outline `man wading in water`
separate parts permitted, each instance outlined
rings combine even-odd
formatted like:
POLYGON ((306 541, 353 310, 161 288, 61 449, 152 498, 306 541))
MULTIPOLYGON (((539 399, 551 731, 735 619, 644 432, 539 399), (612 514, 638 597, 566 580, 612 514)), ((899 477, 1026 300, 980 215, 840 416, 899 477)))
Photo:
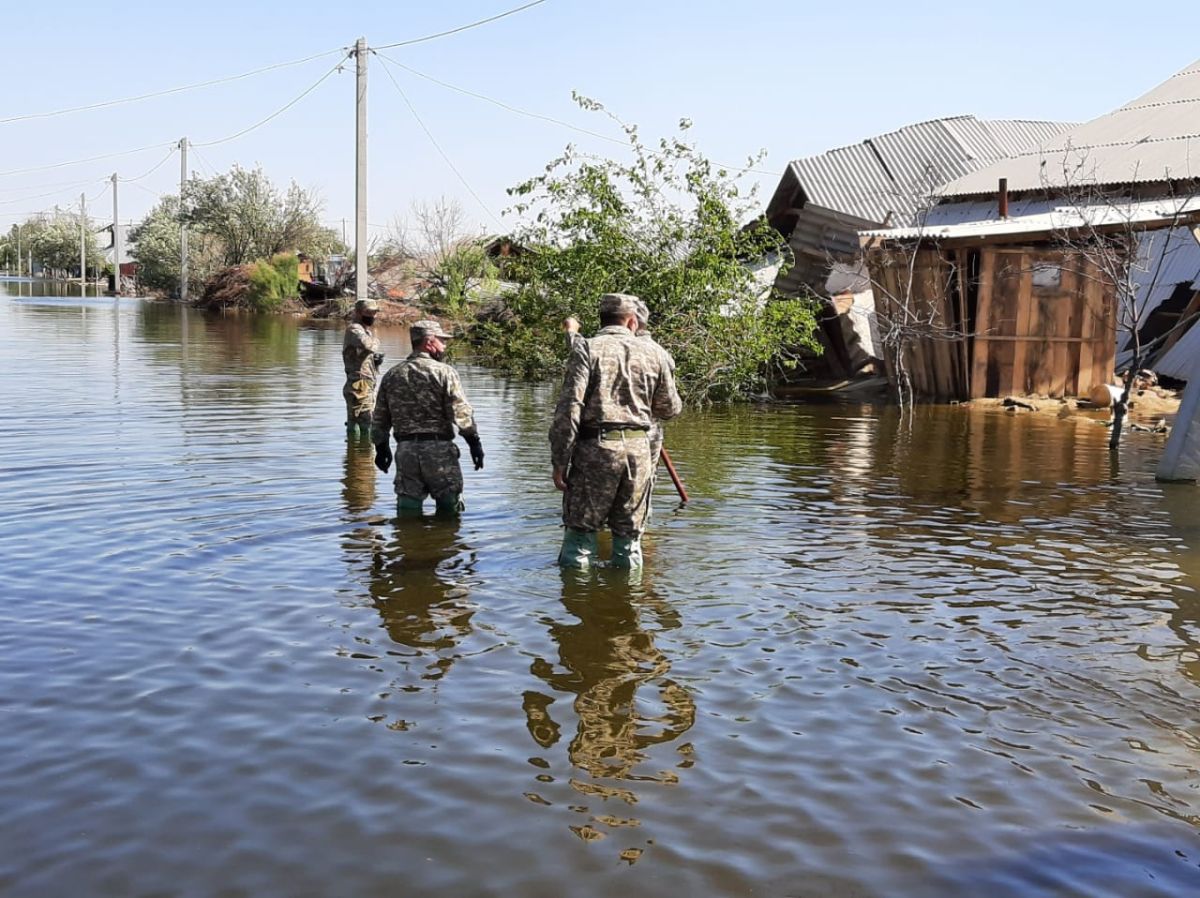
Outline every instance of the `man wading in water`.
POLYGON ((372 414, 375 404, 375 391, 378 378, 378 369, 384 357, 380 350, 380 342, 371 329, 379 309, 378 303, 370 298, 356 301, 350 323, 345 332, 342 351, 346 380, 343 390, 347 410, 346 429, 348 440, 365 439, 370 435, 372 414))
POLYGON ((389 370, 381 382, 372 424, 376 466, 386 474, 393 460, 389 441, 393 428, 397 442, 395 488, 399 513, 420 513, 425 496, 433 496, 439 513, 456 514, 462 510, 463 477, 459 463, 459 448, 453 443, 455 427, 468 445, 475 470, 483 469, 484 453, 472 413, 456 371, 442 361, 446 351, 442 340, 451 338, 435 320, 420 320, 410 327, 412 352, 407 359, 389 370))
POLYGON ((682 407, 666 352, 650 339, 638 339, 637 297, 624 294, 606 294, 600 298, 600 331, 591 339, 573 339, 563 384, 550 433, 554 484, 564 492, 563 509, 564 536, 558 563, 565 567, 586 567, 597 558, 597 530, 607 523, 613 534, 612 567, 631 568, 642 566, 641 535, 648 515, 654 460, 651 455, 650 433, 656 422, 677 416, 682 407))

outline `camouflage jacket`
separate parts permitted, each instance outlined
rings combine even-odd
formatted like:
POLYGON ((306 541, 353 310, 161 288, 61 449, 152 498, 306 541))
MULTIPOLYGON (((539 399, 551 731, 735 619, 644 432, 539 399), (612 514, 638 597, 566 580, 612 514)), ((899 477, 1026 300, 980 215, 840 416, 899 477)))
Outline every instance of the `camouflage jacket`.
POLYGON ((671 419, 681 411, 682 404, 676 388, 669 353, 652 339, 637 337, 626 328, 611 325, 601 329, 594 338, 573 340, 563 384, 550 432, 552 462, 555 467, 565 467, 570 461, 580 427, 621 427, 651 430, 657 420, 671 419))
POLYGON ((472 408, 467 400, 457 372, 451 366, 435 360, 427 353, 419 351, 387 371, 380 384, 372 424, 372 438, 375 443, 383 442, 392 431, 398 436, 416 433, 436 433, 452 439, 455 425, 465 435, 477 433, 472 408))
POLYGON ((344 336, 342 353, 345 372, 350 379, 364 378, 374 381, 378 379, 378 371, 372 356, 380 351, 380 342, 366 326, 359 322, 353 322, 347 328, 344 336))

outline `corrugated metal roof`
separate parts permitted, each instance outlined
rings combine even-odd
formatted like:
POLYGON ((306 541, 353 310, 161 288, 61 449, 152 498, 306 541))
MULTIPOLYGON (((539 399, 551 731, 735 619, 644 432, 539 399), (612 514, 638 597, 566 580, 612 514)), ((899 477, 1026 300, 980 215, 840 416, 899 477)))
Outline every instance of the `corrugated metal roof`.
POLYGON ((1152 367, 1161 376, 1166 376, 1185 381, 1190 380, 1200 365, 1200 326, 1193 325, 1183 335, 1152 367))
POLYGON ((1188 284, 1199 290, 1195 283, 1200 282, 1200 244, 1187 227, 1143 232, 1140 238, 1137 263, 1131 276, 1137 287, 1137 318, 1142 321, 1145 308, 1155 309, 1172 295, 1179 284, 1188 284))
POLYGON ((976 238, 991 238, 1071 231, 1086 227, 1109 228, 1131 225, 1162 227, 1177 221, 1180 216, 1200 216, 1200 196, 1196 197, 1166 198, 1126 202, 1099 202, 1094 205, 1059 205, 1046 211, 1003 219, 968 220, 949 224, 925 224, 920 226, 862 231, 861 236, 903 241, 926 240, 956 240, 976 238))
POLYGON ((1073 172, 1072 182, 1105 185, 1155 182, 1200 176, 1200 60, 1133 101, 1091 121, 1039 142, 1040 146, 1030 148, 972 172, 950 183, 942 193, 948 197, 995 193, 999 177, 1007 178, 1010 191, 1032 190, 1066 183, 1065 171, 1073 172))
POLYGON ((890 211, 896 224, 910 222, 919 207, 945 183, 1014 152, 1027 151, 1043 140, 1073 127, 1068 123, 980 120, 970 115, 917 123, 852 145, 793 161, 790 166, 809 203, 872 222, 882 223, 890 211))

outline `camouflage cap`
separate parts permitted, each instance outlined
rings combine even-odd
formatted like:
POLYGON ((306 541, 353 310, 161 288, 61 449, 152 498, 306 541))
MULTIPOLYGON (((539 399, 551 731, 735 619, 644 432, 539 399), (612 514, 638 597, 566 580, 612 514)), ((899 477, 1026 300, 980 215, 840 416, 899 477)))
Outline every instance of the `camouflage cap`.
POLYGON ((360 313, 370 312, 377 313, 381 310, 377 300, 369 299, 361 299, 357 300, 354 307, 354 311, 360 313))
POLYGON ((409 329, 410 339, 413 344, 423 341, 429 337, 436 337, 442 339, 448 339, 453 336, 446 332, 437 320, 425 319, 413 323, 409 329))
POLYGON ((599 307, 599 313, 602 317, 636 315, 637 305, 640 302, 639 298, 631 294, 615 293, 607 293, 600 296, 599 307))
POLYGON ((644 329, 648 326, 650 314, 647 304, 639 298, 635 297, 635 313, 638 323, 639 329, 644 329))

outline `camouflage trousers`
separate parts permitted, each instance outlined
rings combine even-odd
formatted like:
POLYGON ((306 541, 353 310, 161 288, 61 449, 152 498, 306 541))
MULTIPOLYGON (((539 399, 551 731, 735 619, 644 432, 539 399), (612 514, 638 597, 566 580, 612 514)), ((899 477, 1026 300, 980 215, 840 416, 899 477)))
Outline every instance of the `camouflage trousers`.
POLYGON ((563 524, 578 531, 592 532, 607 525, 616 537, 637 538, 644 529, 648 518, 654 466, 651 457, 650 442, 645 435, 621 437, 613 435, 605 439, 584 440, 576 444, 567 480, 568 487, 563 497, 563 524))
POLYGON ((346 403, 347 411, 346 423, 350 425, 363 423, 364 416, 369 427, 370 417, 375 407, 376 385, 374 381, 368 378, 358 377, 348 377, 342 391, 346 403))
POLYGON ((398 442, 395 457, 396 466, 395 489, 398 498, 407 498, 420 502, 430 495, 435 501, 447 499, 451 494, 460 495, 463 490, 463 476, 459 462, 460 450, 454 442, 447 440, 398 442))

